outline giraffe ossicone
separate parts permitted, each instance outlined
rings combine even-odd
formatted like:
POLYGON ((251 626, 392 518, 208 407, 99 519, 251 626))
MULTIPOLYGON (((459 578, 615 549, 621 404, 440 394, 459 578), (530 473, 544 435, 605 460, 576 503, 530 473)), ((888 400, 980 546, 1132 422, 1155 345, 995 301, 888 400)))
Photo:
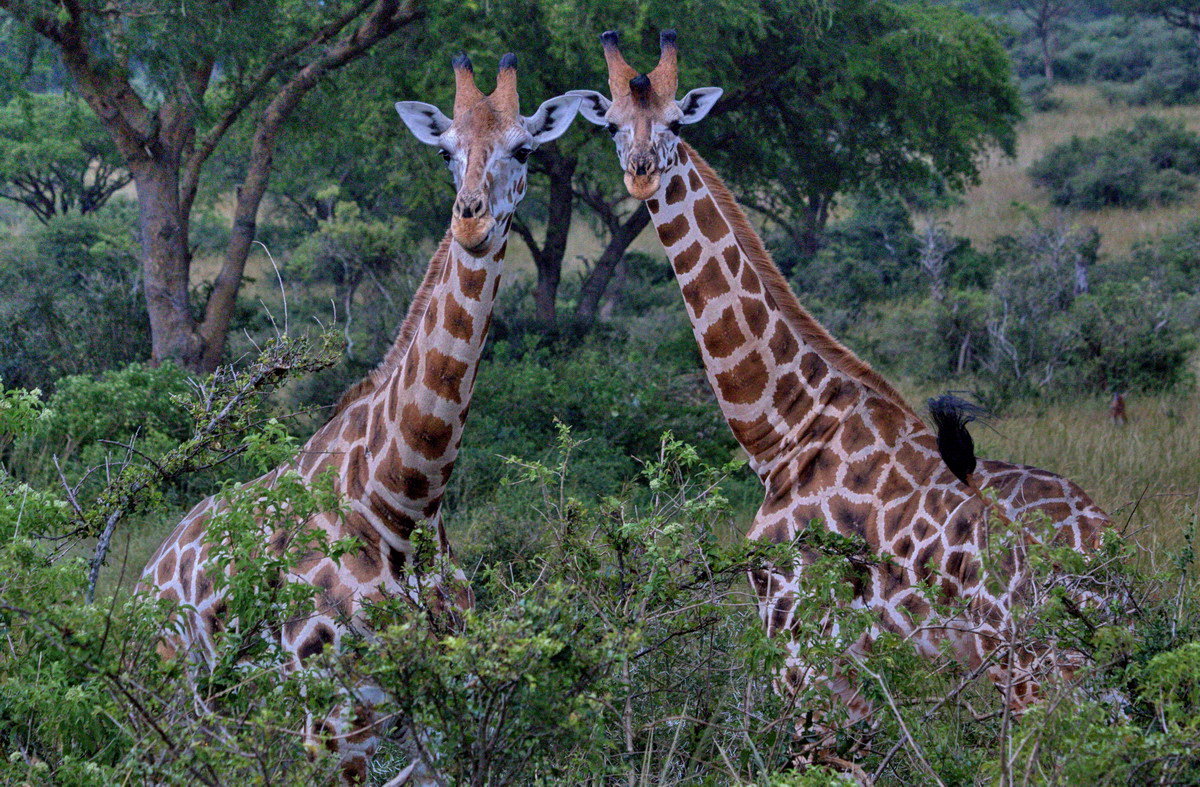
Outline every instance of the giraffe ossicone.
MULTIPOLYGON (((438 147, 452 172, 457 192, 449 231, 436 250, 391 349, 371 374, 344 394, 332 417, 300 450, 296 458, 251 483, 270 486, 284 473, 296 473, 308 484, 332 470, 335 489, 347 506, 344 518, 331 513, 316 516, 304 526, 325 531, 330 542, 353 535, 360 546, 337 561, 313 552, 285 581, 307 583, 320 590, 316 615, 280 622, 277 635, 295 670, 327 644, 338 648, 345 633, 364 625, 367 606, 389 598, 419 594, 413 569, 413 530, 425 521, 434 534, 439 572, 423 578, 431 603, 449 612, 474 604, 466 576, 456 567, 441 519, 441 502, 457 456, 500 279, 512 213, 526 192, 528 154, 568 130, 581 99, 564 95, 546 101, 530 118, 519 115, 515 56, 502 58, 495 91, 486 96, 476 87, 471 63, 464 54, 453 61, 456 84, 453 120, 429 103, 401 102, 395 108, 419 141, 438 147)), ((179 604, 174 629, 164 633, 159 649, 165 655, 184 654, 200 663, 213 657, 214 637, 226 605, 208 573, 211 550, 205 539, 207 522, 226 505, 215 496, 193 507, 146 565, 141 589, 179 604)), ((381 733, 373 709, 381 694, 375 686, 362 685, 331 715, 311 721, 311 743, 335 748, 341 758, 343 779, 363 783, 381 733)), ((432 780, 428 763, 417 762, 409 783, 432 780)))
MULTIPOLYGON (((677 101, 677 51, 674 31, 663 31, 657 67, 644 76, 624 62, 615 31, 602 35, 611 98, 590 90, 571 91, 582 99, 581 115, 612 134, 630 196, 645 201, 677 279, 709 381, 726 420, 764 486, 766 494, 747 535, 772 542, 796 542, 812 521, 865 543, 871 553, 893 558, 872 563, 856 586, 853 604, 873 611, 874 628, 849 646, 843 664, 805 664, 792 646, 776 685, 787 694, 815 685, 826 687, 851 722, 870 718, 873 709, 853 679, 854 665, 882 631, 907 637, 925 657, 937 657, 945 644, 969 667, 979 667, 1010 640, 1014 610, 1024 592, 1023 540, 998 562, 1006 573, 998 588, 985 581, 985 552, 997 531, 1037 514, 1053 524, 1053 542, 1084 552, 1094 549, 1112 522, 1077 485, 1046 470, 962 456, 954 462, 965 483, 942 460, 935 435, 890 383, 830 335, 801 305, 728 188, 700 156, 678 137, 681 126, 701 120, 719 100, 720 88, 701 88, 677 101), (932 586, 954 611, 932 603, 925 587, 932 586)), ((1035 700, 1045 677, 1072 673, 1082 661, 1079 653, 1048 643, 998 659, 987 672, 1017 710, 1035 700)), ((751 574, 761 618, 769 634, 790 638, 800 626, 795 607, 807 554, 793 565, 777 565, 751 574)), ((837 729, 805 714, 797 723, 797 736, 808 741, 806 757, 821 753, 831 758, 837 729)), ((1026 528, 1021 538, 1037 538, 1026 528)))

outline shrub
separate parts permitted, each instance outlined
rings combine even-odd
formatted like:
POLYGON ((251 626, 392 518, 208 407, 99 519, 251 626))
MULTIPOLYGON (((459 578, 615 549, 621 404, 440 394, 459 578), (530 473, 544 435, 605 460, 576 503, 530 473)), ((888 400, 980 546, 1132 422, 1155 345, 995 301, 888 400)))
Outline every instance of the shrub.
POLYGON ((149 330, 134 243, 128 223, 120 220, 113 209, 103 214, 61 217, 23 237, 0 238, 0 376, 11 385, 50 389, 61 375, 92 373, 141 359, 149 342, 149 330))
POLYGON ((1098 137, 1084 138, 1076 137, 1052 149, 1030 167, 1029 174, 1041 186, 1050 189, 1054 204, 1085 209, 1096 209, 1107 206, 1142 207, 1148 204, 1167 204, 1177 201, 1197 186, 1195 176, 1200 170, 1200 137, 1178 125, 1148 115, 1138 120, 1132 128, 1113 131, 1098 137))

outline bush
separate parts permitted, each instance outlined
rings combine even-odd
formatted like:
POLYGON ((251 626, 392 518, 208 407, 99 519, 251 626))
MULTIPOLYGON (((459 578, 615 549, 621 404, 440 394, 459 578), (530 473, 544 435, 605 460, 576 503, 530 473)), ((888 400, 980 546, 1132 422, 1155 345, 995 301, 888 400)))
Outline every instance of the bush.
POLYGON ((1151 115, 1138 120, 1131 129, 1113 131, 1099 137, 1085 138, 1076 137, 1052 149, 1029 168, 1029 175, 1040 185, 1051 190, 1051 199, 1055 204, 1093 210, 1108 206, 1127 207, 1143 207, 1149 204, 1171 204, 1196 188, 1196 175, 1200 170, 1200 136, 1188 131, 1179 123, 1173 124, 1151 115))
POLYGON ((149 329, 134 242, 128 222, 121 220, 116 209, 105 213, 57 218, 24 237, 0 237, 0 377, 11 385, 50 389, 61 375, 93 373, 141 359, 149 345, 149 329))

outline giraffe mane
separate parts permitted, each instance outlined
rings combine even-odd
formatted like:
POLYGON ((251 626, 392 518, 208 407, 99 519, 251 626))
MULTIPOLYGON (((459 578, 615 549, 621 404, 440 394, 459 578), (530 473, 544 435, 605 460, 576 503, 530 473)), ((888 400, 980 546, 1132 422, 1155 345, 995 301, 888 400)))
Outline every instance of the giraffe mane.
POLYGON ((335 417, 353 403, 373 393, 386 378, 399 368, 412 344, 418 326, 425 314, 435 285, 440 280, 445 269, 452 237, 448 230, 430 261, 425 277, 414 294, 406 316, 393 343, 380 363, 362 379, 347 390, 338 401, 331 417, 335 417))
POLYGON ((802 305, 729 189, 706 161, 689 145, 681 140, 679 144, 695 164, 705 184, 714 197, 719 210, 733 228, 736 240, 786 319, 823 358, 832 365, 910 414, 917 415, 898 391, 868 364, 830 334, 802 305))

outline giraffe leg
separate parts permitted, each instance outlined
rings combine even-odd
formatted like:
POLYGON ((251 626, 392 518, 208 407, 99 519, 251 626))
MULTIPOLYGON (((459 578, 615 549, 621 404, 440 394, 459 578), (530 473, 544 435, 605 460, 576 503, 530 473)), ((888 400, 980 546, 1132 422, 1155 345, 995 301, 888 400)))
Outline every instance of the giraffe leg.
MULTIPOLYGON (((859 683, 847 657, 820 669, 800 658, 794 630, 798 622, 794 614, 795 599, 798 591, 797 576, 777 571, 756 570, 751 572, 751 582, 757 591, 759 611, 769 636, 787 636, 789 640, 784 667, 774 683, 775 691, 795 705, 812 703, 816 707, 793 707, 796 714, 795 733, 799 749, 793 763, 801 768, 818 762, 840 767, 864 748, 873 730, 874 706, 861 692, 859 683)), ((838 623, 830 616, 821 625, 824 637, 839 637, 838 623)), ((850 647, 849 652, 861 657, 869 648, 869 637, 864 637, 850 647)))

